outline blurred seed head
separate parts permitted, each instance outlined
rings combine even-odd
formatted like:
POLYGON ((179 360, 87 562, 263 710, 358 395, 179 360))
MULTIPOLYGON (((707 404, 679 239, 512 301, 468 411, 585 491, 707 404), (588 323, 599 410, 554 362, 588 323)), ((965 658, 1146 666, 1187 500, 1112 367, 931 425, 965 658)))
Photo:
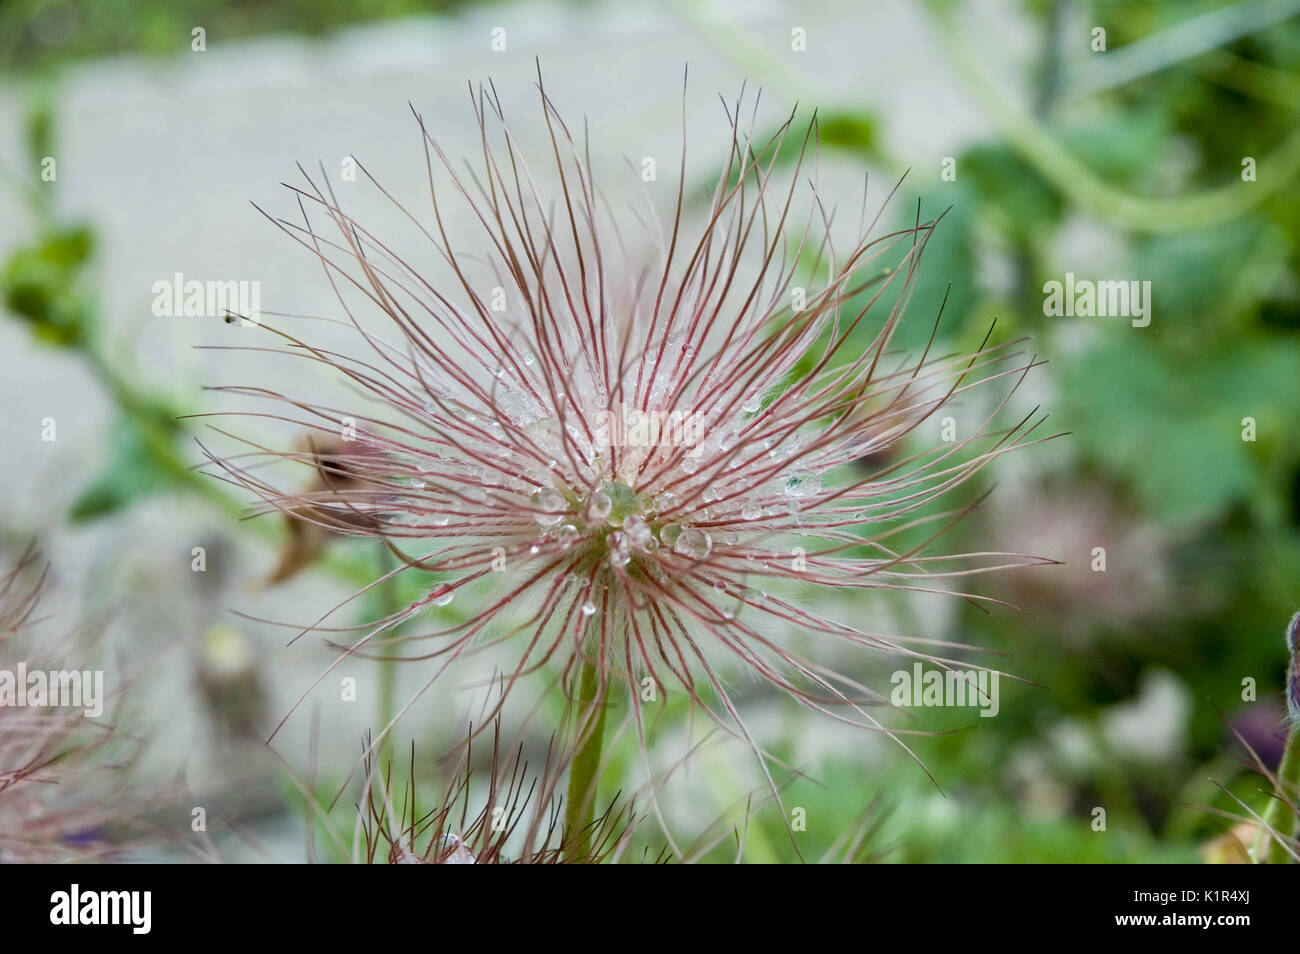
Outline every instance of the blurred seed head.
POLYGON ((1073 483, 1062 485, 1047 482, 996 498, 985 529, 1011 549, 1029 552, 1049 550, 1063 562, 1049 572, 1006 574, 999 578, 994 591, 1021 608, 1050 622, 1066 641, 1083 647, 1103 633, 1145 632, 1140 625, 1170 612, 1174 592, 1169 562, 1168 542, 1158 527, 1125 507, 1115 494, 1101 487, 1073 483))
MULTIPOLYGON (((125 845, 118 792, 117 763, 108 751, 112 731, 106 721, 88 719, 83 710, 26 706, 0 706, 0 863, 46 863, 108 860, 125 845)), ((85 667, 66 662, 74 647, 71 640, 52 646, 37 646, 33 632, 46 572, 33 545, 28 547, 0 577, 0 668, 12 672, 23 662, 29 671, 85 667)))

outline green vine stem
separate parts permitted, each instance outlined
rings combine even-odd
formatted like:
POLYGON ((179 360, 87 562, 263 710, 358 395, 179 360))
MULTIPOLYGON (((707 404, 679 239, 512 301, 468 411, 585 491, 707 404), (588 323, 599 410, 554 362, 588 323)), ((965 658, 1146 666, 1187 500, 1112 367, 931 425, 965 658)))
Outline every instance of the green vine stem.
MULTIPOLYGON (((1137 232, 1164 233, 1208 227, 1236 217, 1290 186, 1300 172, 1300 127, 1258 161, 1256 182, 1234 181, 1190 194, 1168 198, 1139 196, 1111 185, 1076 158, 1037 118, 1008 101, 977 65, 971 48, 962 41, 952 5, 932 0, 927 4, 937 28, 936 34, 950 65, 978 98, 1010 144, 1047 180, 1075 206, 1117 227, 1137 232)), ((827 96, 799 73, 782 62, 767 48, 740 29, 687 0, 669 0, 675 11, 723 54, 793 98, 825 101, 827 96)))
POLYGON ((1110 185, 1072 155, 1041 123, 1006 100, 977 66, 968 45, 960 40, 951 9, 931 4, 938 30, 937 34, 950 63, 980 99, 1005 136, 1038 171, 1077 206, 1119 227, 1141 232, 1175 232, 1210 226, 1237 216, 1262 202, 1291 182, 1300 170, 1300 128, 1285 138, 1270 155, 1263 157, 1257 165, 1257 182, 1249 183, 1237 181, 1196 193, 1170 198, 1149 198, 1137 196, 1110 185))

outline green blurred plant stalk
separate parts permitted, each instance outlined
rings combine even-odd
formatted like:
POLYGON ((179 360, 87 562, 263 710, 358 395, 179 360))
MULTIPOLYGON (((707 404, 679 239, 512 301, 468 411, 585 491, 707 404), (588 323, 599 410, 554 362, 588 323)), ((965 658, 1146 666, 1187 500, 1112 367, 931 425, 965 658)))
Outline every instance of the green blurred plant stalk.
MULTIPOLYGON (((580 680, 579 696, 574 728, 574 740, 578 745, 569 770, 569 782, 565 806, 564 825, 565 851, 570 861, 583 861, 588 854, 592 841, 608 701, 608 689, 602 688, 598 661, 588 659, 583 665, 580 680)), ((587 641, 589 649, 597 629, 598 623, 593 623, 587 641)))
POLYGON ((1262 817, 1262 826, 1255 843, 1254 854, 1257 863, 1280 864, 1293 860, 1293 853, 1288 851, 1281 839, 1295 838, 1296 821, 1289 816, 1296 792, 1300 790, 1300 723, 1292 726, 1282 761, 1277 772, 1276 789, 1262 817))

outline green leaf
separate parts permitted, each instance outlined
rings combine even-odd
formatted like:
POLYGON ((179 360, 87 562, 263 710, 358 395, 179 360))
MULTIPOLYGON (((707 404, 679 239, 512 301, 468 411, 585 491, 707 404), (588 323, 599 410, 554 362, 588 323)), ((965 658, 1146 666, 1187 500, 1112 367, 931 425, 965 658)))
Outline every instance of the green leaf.
POLYGON ((1073 124, 1060 135, 1064 146, 1092 170, 1114 182, 1128 183, 1151 172, 1152 156, 1160 156, 1168 149, 1167 142, 1170 130, 1167 116, 1161 109, 1147 108, 1125 112, 1110 111, 1096 114, 1073 124))
POLYGON ((1058 224, 1062 209, 1061 200, 1051 185, 1008 146, 981 146, 968 151, 958 162, 958 179, 967 182, 981 199, 983 212, 988 215, 1008 237, 1016 241, 1029 242, 1041 237, 1058 224))
POLYGON ((59 228, 45 237, 39 249, 39 255, 45 260, 56 266, 68 269, 72 269, 85 264, 93 253, 94 237, 92 230, 88 226, 75 224, 59 228))
POLYGON ((80 288, 83 269, 93 250, 93 234, 87 226, 76 225, 52 230, 34 244, 18 248, 10 256, 0 274, 0 298, 8 311, 28 322, 37 338, 52 344, 66 347, 80 344, 86 336, 90 319, 90 306, 80 288))
POLYGON ((1288 340, 1260 339, 1180 361, 1159 350, 1155 341, 1118 328, 1113 338, 1065 366, 1061 379, 1063 424, 1075 433, 1076 442, 1084 454, 1130 485, 1146 513, 1169 525, 1191 524, 1220 516, 1230 505, 1271 486, 1264 469, 1267 463, 1261 448, 1279 428, 1289 426, 1275 410, 1300 403, 1300 345, 1288 340), (1257 442, 1242 441, 1241 419, 1257 417, 1260 434, 1257 442))
POLYGON ((70 518, 75 521, 84 521, 106 516, 122 509, 143 496, 175 484, 177 475, 160 462, 154 449, 160 439, 168 439, 162 427, 175 428, 172 422, 153 421, 143 422, 136 418, 122 416, 115 421, 110 432, 110 451, 106 465, 71 507, 70 518))
MULTIPOLYGON (((899 328, 891 342, 891 348, 916 349, 925 346, 943 309, 938 333, 940 339, 952 337, 960 331, 975 302, 974 278, 976 267, 974 252, 975 201, 971 191, 964 186, 952 183, 947 190, 936 192, 935 196, 952 205, 944 210, 927 193, 922 204, 922 219, 945 213, 925 244, 920 266, 912 281, 912 293, 899 328)), ((905 228, 915 225, 916 203, 912 201, 897 206, 902 213, 898 226, 905 228)), ((879 321, 857 329, 863 345, 869 344, 879 327, 879 321)))
POLYGON ((854 151, 864 155, 873 155, 877 145, 878 125, 874 117, 864 113, 821 113, 818 122, 821 142, 824 146, 854 151))
POLYGON ((1262 228, 1260 223, 1247 220, 1193 232, 1152 236, 1137 246, 1132 277, 1150 280, 1155 307, 1165 315, 1215 317, 1216 308, 1233 289, 1235 276, 1258 246, 1262 228))

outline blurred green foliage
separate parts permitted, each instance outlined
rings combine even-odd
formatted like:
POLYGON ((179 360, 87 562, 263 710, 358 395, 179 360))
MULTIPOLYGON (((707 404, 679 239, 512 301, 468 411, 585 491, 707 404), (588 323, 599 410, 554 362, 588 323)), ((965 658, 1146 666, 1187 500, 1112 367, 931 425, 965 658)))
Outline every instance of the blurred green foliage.
MULTIPOLYGON (((1283 627, 1300 600, 1300 447, 1289 409, 1300 405, 1300 187, 1294 176, 1261 205, 1249 193, 1262 184, 1243 179, 1243 156, 1261 160, 1295 131, 1300 115, 1300 22, 1294 17, 1132 81, 1074 101, 1068 81, 1038 99, 1037 124, 1097 176, 1134 195, 1172 197, 1227 185, 1241 197, 1239 210, 1215 225, 1180 231, 1125 227, 1080 212, 1080 197, 1054 183, 1038 159, 1003 139, 980 143, 957 158, 956 202, 973 201, 978 230, 968 233, 971 256, 990 243, 1018 268, 1011 291, 950 302, 949 315, 978 334, 992 311, 1049 358, 1052 425, 1072 433, 1049 478, 1056 488, 1103 488, 1115 503, 1115 530, 1138 530, 1159 546, 1144 558, 1159 561, 1172 584, 1126 623, 1092 614, 1087 599, 1059 604, 1079 618, 1024 621, 967 612, 963 635, 1014 654, 1009 669, 1051 687, 1004 711, 987 732, 993 744, 971 771, 1009 761, 1067 721, 1095 726, 1116 706, 1135 697, 1144 674, 1157 670, 1175 673, 1192 704, 1185 750, 1166 752, 1159 766, 1111 760, 1115 773, 1104 792, 1089 793, 1089 780, 1054 774, 1069 784, 1074 812, 1093 804, 1111 806, 1111 823, 1141 841, 1162 836, 1200 841, 1226 825, 1203 814, 1186 822, 1187 788, 1210 774, 1261 786, 1223 753, 1233 749, 1213 702, 1234 719, 1275 702, 1284 682, 1283 627), (1118 262, 1097 277, 1151 281, 1154 319, 1149 327, 1043 315, 1043 285, 1070 270, 1086 274, 1060 240, 1081 219, 1101 229, 1118 262), (1257 679, 1260 702, 1242 701, 1244 678, 1257 679), (1051 640, 1065 627, 1085 634, 1066 646, 1051 640), (1292 96, 1258 95, 1265 77, 1292 96)), ((1162 33, 1200 13, 1251 4, 1100 2, 1069 22, 1104 26, 1110 52, 1145 40, 1154 57, 1162 33)), ((1086 36, 1061 36, 1060 3, 1028 3, 1042 35, 1041 83, 1052 74, 1052 51, 1067 43, 1083 50, 1086 36)), ((992 781, 1004 798, 995 812, 1024 801, 1025 792, 999 772, 992 781)), ((1091 857, 1097 841, 1081 822, 1071 857, 1091 857)), ((1199 790, 1200 802, 1240 814, 1240 808, 1215 790, 1199 790)), ((1024 848, 1013 843, 995 845, 989 860, 1024 858, 1024 848)), ((975 521, 971 538, 995 543, 998 525, 975 521)), ((1280 710, 1268 709, 1264 737, 1281 735, 1280 710)), ((1045 554, 1087 565, 1089 551, 1045 554)), ((1045 832, 1018 834, 1048 854, 1045 832)), ((1147 845, 1145 859, 1187 851, 1147 845)), ((1094 53, 1088 64, 1105 74, 1105 53, 1094 53)), ((1062 526, 1068 519, 1068 494, 1060 495, 1062 526)), ((1125 587, 1125 575, 1115 574, 1109 585, 1125 587)), ((1093 523, 1101 544, 1106 522, 1093 523)))
POLYGON ((47 67, 77 58, 115 53, 173 54, 179 49, 189 49, 192 29, 202 26, 211 42, 278 32, 317 35, 351 24, 449 11, 465 4, 466 0, 275 0, 117 0, 5 0, 0 5, 0 66, 27 69, 47 67))
POLYGON ((35 243, 15 250, 6 261, 0 280, 5 308, 31 325, 33 334, 40 340, 59 346, 75 346, 82 342, 87 332, 88 304, 81 289, 80 274, 92 255, 93 239, 90 229, 83 225, 53 228, 35 243))
MULTIPOLYGON (((1124 559, 1142 559, 1171 585, 1135 595, 1146 602, 1118 616, 1097 611, 1087 590, 1070 599, 1075 577, 1064 577, 1043 618, 965 610, 952 637, 1011 654, 1002 666, 1045 687, 1019 693, 987 727, 915 743, 949 795, 917 782, 903 755, 880 789, 895 811, 883 834, 900 838, 895 857, 907 860, 1194 860, 1197 846, 1227 823, 1187 803, 1243 814, 1228 796, 1200 783, 1210 774, 1257 803, 1261 779, 1246 771, 1215 704, 1235 723, 1263 710, 1247 740, 1276 758, 1284 729, 1278 698, 1284 684, 1283 627, 1300 602, 1300 441, 1291 412, 1300 402, 1300 177, 1283 163, 1284 181, 1243 176, 1247 156, 1259 167, 1300 129, 1300 14, 1251 30, 1265 4, 1028 0, 1022 8, 1039 33, 1040 62, 1028 81, 1032 135, 991 135, 955 155, 955 179, 939 181, 936 169, 910 169, 892 215, 895 226, 939 216, 896 347, 923 347, 942 308, 939 350, 976 346, 996 317, 995 341, 1026 335, 1047 363, 1049 430, 1069 432, 1030 494, 1056 501, 1057 514, 1017 515, 1015 506, 967 521, 961 532, 969 549, 999 548, 1022 521, 1038 520, 1044 555, 1087 567, 1095 544, 1110 548, 1109 587, 1132 587, 1124 559), (1184 741, 1152 763, 1107 752, 1102 726, 1111 714, 1136 700, 1144 676, 1172 672, 1191 702, 1184 741), (1051 317, 1044 313, 1044 285, 1071 270, 1087 278, 1151 281, 1154 321, 1144 329, 1123 320, 1051 317), (1129 210, 1221 189, 1230 197, 1205 225, 1171 230, 1158 204, 1143 221, 1106 217, 1085 180, 1048 164, 1040 139, 1054 143, 1096 181, 1125 195, 1129 210), (1055 793, 1056 815, 1033 809, 1024 781, 1006 769, 1029 752, 1052 751, 1052 733, 1064 726, 1083 732, 1095 768, 1081 775, 1049 760, 1041 769, 1055 793), (1216 48, 1173 56, 1168 38, 1193 16, 1219 11, 1202 33, 1223 38, 1216 48), (1140 78, 1111 84, 1106 56, 1144 43, 1140 78), (1089 826, 1089 809, 1108 806, 1110 838, 1098 838, 1089 826), (1081 255, 1069 235, 1082 224, 1094 232, 1093 248, 1081 255), (991 261, 1010 268, 1009 281, 976 280, 991 261), (1072 540, 1059 529, 1081 521, 1091 526, 1089 541, 1072 540), (1105 28, 1108 53, 1089 50, 1092 27, 1105 28), (1077 94, 1071 83, 1100 76, 1096 92, 1077 94), (1242 699, 1245 679, 1256 680, 1259 702, 1242 699), (1141 537, 1150 548, 1127 555, 1120 545, 1141 537), (1093 512, 1096 491, 1112 504, 1106 513, 1093 512)), ((902 173, 887 140, 873 136, 822 142, 854 159, 902 173)), ((842 827, 861 809, 862 787, 842 784, 818 800, 842 827)), ((970 41, 947 23, 957 5, 934 3, 934 25, 959 47, 970 41)), ((878 128, 868 100, 855 124, 840 110, 840 126, 878 128)), ((985 102, 990 114, 1003 120, 1015 109, 1004 102, 985 102)), ((863 348, 879 326, 875 320, 858 329, 863 348)), ((931 729, 952 729, 951 721, 921 718, 931 729)), ((981 69, 979 52, 963 49, 968 65, 981 69)))

